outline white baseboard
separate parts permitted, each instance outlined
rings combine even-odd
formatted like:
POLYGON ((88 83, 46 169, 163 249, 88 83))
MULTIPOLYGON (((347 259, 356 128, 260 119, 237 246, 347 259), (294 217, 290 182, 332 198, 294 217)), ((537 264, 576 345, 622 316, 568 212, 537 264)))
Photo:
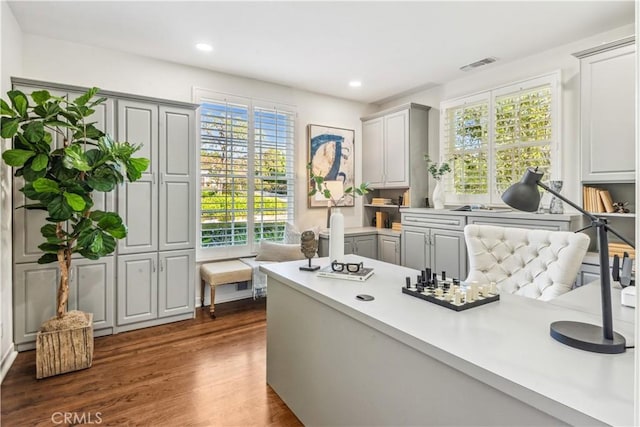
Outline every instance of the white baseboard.
POLYGON ((13 363, 18 354, 14 347, 12 342, 11 345, 3 355, 0 367, 0 383, 3 381, 6 375, 13 363))

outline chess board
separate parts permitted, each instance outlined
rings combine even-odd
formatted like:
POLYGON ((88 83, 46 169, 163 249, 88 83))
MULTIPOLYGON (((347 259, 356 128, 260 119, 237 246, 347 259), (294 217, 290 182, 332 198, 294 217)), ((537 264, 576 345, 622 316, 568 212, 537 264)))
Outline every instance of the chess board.
POLYGON ((451 300, 451 294, 448 292, 454 287, 449 285, 449 289, 440 296, 436 296, 436 289, 434 288, 426 287, 421 290, 415 285, 413 285, 408 288, 406 286, 401 288, 403 293, 414 297, 419 298, 455 311, 461 311, 487 304, 491 302, 497 301, 501 298, 499 294, 480 295, 472 301, 468 301, 464 300, 457 304, 451 300))

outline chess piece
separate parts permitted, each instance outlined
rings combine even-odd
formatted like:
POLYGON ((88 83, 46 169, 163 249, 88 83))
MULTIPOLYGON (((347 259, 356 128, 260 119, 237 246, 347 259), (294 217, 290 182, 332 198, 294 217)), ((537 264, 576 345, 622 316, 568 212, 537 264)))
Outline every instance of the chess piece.
POLYGON ((318 270, 321 266, 313 265, 311 264, 311 260, 315 255, 317 251, 318 247, 318 241, 315 237, 315 233, 310 230, 306 230, 301 235, 301 251, 308 260, 308 265, 300 266, 299 269, 305 271, 313 271, 318 270))

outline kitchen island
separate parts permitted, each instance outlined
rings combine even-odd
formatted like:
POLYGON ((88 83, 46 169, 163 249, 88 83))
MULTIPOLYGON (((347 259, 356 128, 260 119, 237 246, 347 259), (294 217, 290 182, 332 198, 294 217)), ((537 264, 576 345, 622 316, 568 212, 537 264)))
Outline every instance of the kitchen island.
MULTIPOLYGON (((634 349, 617 355, 590 353, 562 345, 549 336, 549 324, 556 320, 573 320, 600 324, 599 305, 590 310, 561 303, 552 304, 512 295, 502 295, 499 301, 459 313, 401 293, 406 275, 415 279, 416 270, 351 255, 346 257, 349 262, 363 261, 366 267, 374 267, 375 274, 363 283, 318 277, 317 273, 300 271, 301 262, 281 263, 260 267, 268 276, 267 327, 267 382, 305 425, 633 425, 633 405, 634 349), (359 293, 374 296, 373 302, 355 299, 359 293)), ((614 329, 626 337, 628 345, 633 345, 633 323, 614 320, 614 329)), ((319 258, 313 264, 328 265, 328 258, 319 258)))

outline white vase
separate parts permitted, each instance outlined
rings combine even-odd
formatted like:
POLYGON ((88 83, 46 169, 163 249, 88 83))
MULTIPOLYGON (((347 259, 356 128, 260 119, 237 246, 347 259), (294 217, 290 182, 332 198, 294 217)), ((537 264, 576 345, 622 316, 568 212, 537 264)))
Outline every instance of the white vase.
POLYGON ((436 209, 444 209, 444 189, 440 181, 436 181, 436 184, 433 191, 432 198, 435 210, 436 209))
POLYGON ((331 262, 333 261, 344 262, 344 217, 340 209, 341 208, 333 207, 330 219, 329 258, 331 262))

